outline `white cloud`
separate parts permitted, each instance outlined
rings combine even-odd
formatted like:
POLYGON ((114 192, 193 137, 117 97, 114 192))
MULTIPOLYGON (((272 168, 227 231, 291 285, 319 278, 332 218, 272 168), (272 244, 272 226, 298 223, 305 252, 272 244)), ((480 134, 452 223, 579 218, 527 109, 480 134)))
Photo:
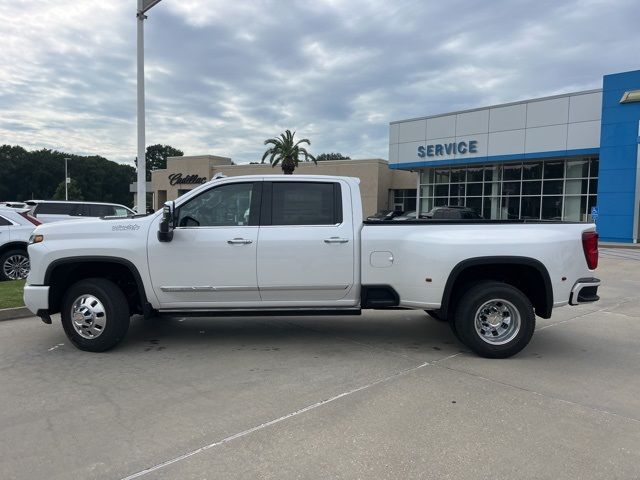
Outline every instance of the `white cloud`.
MULTIPOLYGON (((638 68, 634 53, 640 40, 640 32, 635 25, 636 5, 634 1, 501 1, 481 3, 463 0, 445 2, 359 0, 347 2, 338 0, 229 2, 218 0, 165 0, 152 9, 145 25, 146 43, 147 143, 168 143, 190 154, 212 153, 230 156, 240 162, 260 159, 264 140, 289 127, 312 140, 311 152, 338 151, 354 157, 387 156, 388 121, 600 86, 602 74, 638 68)), ((0 28, 0 143, 20 144, 29 148, 53 148, 78 153, 100 154, 118 161, 131 162, 135 155, 135 3, 129 0, 108 1, 25 0, 0 3, 0 18, 7 19, 0 28)))

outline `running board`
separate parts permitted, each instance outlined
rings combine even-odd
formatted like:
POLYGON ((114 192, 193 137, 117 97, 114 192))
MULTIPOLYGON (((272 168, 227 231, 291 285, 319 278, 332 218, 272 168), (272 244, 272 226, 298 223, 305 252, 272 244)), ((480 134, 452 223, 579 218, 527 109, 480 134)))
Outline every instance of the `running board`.
POLYGON ((228 310, 158 310, 158 316, 164 316, 201 317, 236 317, 259 316, 343 316, 347 315, 354 316, 361 315, 361 309, 335 309, 331 310, 323 309, 270 310, 228 310))

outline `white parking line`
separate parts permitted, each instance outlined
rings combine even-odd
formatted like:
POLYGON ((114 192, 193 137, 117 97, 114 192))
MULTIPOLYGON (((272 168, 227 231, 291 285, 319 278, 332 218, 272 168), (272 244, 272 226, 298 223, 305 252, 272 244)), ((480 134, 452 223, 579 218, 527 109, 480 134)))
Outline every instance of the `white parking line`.
POLYGON ((262 424, 229 436, 223 439, 209 444, 171 459, 135 473, 121 479, 122 480, 130 480, 135 479, 183 460, 215 447, 245 436, 301 414, 335 401, 339 399, 388 381, 392 379, 431 365, 428 361, 421 364, 398 372, 363 386, 347 391, 305 407, 262 424))
POLYGON ((65 344, 61 343, 59 344, 58 344, 48 349, 48 351, 52 351, 64 345, 65 344))

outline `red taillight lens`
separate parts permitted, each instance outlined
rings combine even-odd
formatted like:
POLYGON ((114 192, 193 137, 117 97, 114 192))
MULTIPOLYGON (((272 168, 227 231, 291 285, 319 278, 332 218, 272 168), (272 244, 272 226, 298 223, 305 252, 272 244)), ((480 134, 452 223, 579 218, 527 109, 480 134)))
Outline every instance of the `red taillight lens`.
POLYGON ((582 232, 582 241, 584 253, 588 267, 591 270, 596 269, 598 265, 598 233, 593 231, 588 232, 582 232))
POLYGON ((26 212, 20 212, 19 214, 24 218, 33 224, 37 226, 42 224, 42 222, 31 216, 26 212))

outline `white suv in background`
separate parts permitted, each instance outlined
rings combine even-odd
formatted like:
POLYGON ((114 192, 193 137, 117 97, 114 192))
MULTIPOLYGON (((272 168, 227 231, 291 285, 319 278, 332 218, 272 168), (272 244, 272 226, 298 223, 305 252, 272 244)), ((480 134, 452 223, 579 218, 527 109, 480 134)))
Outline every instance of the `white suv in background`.
POLYGON ((130 209, 122 205, 118 204, 91 202, 57 201, 41 200, 30 200, 25 202, 31 207, 31 214, 43 223, 55 222, 55 221, 102 217, 124 217, 136 214, 130 209))
POLYGON ((30 266, 29 258, 27 252, 27 248, 30 236, 34 228, 41 223, 41 222, 29 215, 29 209, 17 209, 0 206, 0 280, 13 280, 26 278, 29 272, 30 266))

